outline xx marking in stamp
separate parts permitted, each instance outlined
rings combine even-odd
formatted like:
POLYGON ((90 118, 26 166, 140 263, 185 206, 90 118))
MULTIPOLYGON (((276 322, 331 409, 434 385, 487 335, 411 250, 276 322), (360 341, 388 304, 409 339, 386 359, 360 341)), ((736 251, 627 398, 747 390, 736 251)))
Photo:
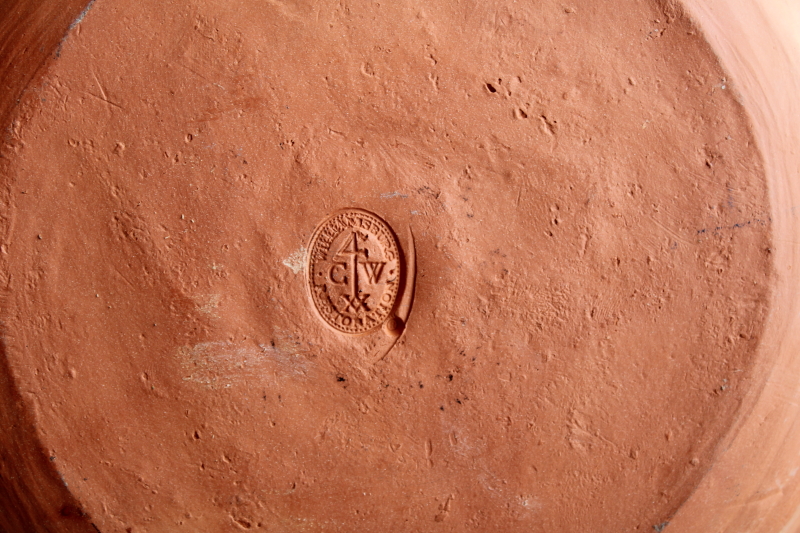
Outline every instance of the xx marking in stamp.
POLYGON ((307 276, 311 299, 320 317, 335 330, 349 334, 361 334, 370 332, 381 326, 391 315, 398 295, 402 268, 397 240, 389 225, 375 214, 359 209, 352 208, 336 212, 321 223, 312 236, 309 246, 307 276))

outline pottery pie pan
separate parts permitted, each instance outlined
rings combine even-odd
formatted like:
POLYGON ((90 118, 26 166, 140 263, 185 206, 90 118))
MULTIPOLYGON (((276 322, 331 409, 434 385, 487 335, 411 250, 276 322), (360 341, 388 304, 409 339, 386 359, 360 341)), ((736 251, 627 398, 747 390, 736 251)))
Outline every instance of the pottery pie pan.
POLYGON ((797 335, 798 168, 797 57, 775 7, 750 1, 440 2, 231 2, 204 0, 184 5, 152 1, 18 2, 7 3, 0 25, 2 100, 2 365, 0 369, 0 528, 9 531, 664 531, 793 531, 797 526, 797 335))

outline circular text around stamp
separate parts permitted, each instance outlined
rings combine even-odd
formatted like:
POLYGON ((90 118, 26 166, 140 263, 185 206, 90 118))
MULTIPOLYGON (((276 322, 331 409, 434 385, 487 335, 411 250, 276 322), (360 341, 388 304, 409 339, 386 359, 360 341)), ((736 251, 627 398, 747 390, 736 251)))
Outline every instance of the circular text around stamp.
POLYGON ((360 334, 369 332, 381 326, 391 314, 398 294, 401 272, 400 255, 396 237, 388 224, 375 214, 359 209, 351 208, 339 211, 330 216, 319 225, 312 236, 309 249, 307 275, 311 299, 320 317, 335 330, 349 334, 360 334))

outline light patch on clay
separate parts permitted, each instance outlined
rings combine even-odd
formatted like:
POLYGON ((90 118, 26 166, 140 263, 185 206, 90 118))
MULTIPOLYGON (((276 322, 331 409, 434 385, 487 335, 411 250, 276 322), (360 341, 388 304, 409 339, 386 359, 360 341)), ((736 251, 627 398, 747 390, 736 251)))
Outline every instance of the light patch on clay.
POLYGON ((282 262, 286 266, 291 269, 294 274, 297 274, 304 270, 307 253, 307 250, 305 246, 301 246, 300 249, 295 252, 282 262))
POLYGON ((179 348, 177 354, 184 372, 183 381, 204 385, 211 389, 228 388, 240 383, 252 383, 256 381, 263 381, 265 377, 285 379, 290 377, 299 378, 308 377, 307 360, 299 346, 286 340, 280 340, 274 345, 248 345, 238 344, 227 341, 206 342, 179 348))
POLYGON ((389 199, 398 198, 403 199, 408 198, 408 195, 400 193, 401 192, 395 191, 393 192, 387 193, 383 193, 380 195, 382 199, 389 199))
POLYGON ((221 300, 221 294, 212 294, 210 295, 193 298, 200 312, 213 317, 218 317, 218 316, 215 310, 219 307, 221 300))
POLYGON ((537 510, 542 509, 543 506, 541 502, 529 495, 519 496, 519 504, 526 509, 531 510, 537 510))

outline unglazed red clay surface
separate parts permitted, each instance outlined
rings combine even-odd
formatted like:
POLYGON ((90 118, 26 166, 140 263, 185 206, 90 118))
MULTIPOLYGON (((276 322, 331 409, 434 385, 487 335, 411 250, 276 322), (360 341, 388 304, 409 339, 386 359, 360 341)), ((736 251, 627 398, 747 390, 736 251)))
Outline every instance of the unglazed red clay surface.
POLYGON ((793 263, 797 249, 797 156, 785 149, 797 130, 789 112, 762 113, 772 101, 762 80, 783 72, 779 88, 793 87, 792 60, 748 78, 771 26, 753 17, 751 57, 725 43, 743 15, 719 2, 676 3, 638 0, 579 2, 238 2, 203 0, 186 5, 153 1, 99 0, 59 24, 37 26, 52 52, 37 54, 13 35, 14 14, 2 22, 8 87, 28 87, 21 100, 4 93, 2 250, 3 348, 0 453, 0 527, 10 531, 526 531, 777 531, 790 525, 798 491, 788 477, 775 493, 772 480, 797 467, 793 381, 797 380, 793 263))

